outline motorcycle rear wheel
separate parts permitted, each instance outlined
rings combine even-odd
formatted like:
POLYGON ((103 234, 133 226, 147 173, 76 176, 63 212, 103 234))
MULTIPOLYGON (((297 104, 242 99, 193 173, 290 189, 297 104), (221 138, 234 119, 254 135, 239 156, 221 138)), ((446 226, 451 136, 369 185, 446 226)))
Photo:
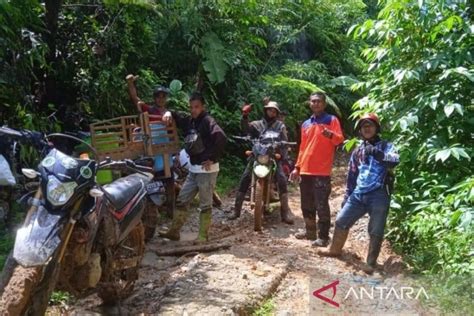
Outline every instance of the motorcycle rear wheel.
POLYGON ((158 207, 155 206, 152 201, 147 201, 146 204, 145 209, 142 216, 142 220, 144 227, 144 239, 146 243, 150 241, 154 236, 158 222, 158 218, 159 214, 158 207))

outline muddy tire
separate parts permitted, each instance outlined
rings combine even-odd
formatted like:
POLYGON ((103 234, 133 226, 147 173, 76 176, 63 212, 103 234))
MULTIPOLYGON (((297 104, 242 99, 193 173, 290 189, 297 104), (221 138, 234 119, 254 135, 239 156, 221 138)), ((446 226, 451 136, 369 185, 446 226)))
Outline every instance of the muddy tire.
POLYGON ((267 183, 266 179, 259 179, 256 181, 255 196, 254 221, 254 230, 257 231, 261 231, 262 229, 263 215, 264 209, 264 197, 266 190, 267 183))
POLYGON ((159 214, 158 208, 151 201, 147 201, 142 217, 142 220, 144 228, 144 238, 145 242, 148 242, 154 237, 156 229, 158 224, 159 214))
POLYGON ((136 266, 120 270, 121 269, 116 269, 111 265, 103 267, 102 271, 106 271, 107 273, 98 285, 98 296, 102 299, 105 304, 115 303, 126 298, 132 294, 135 282, 138 278, 139 266, 145 250, 144 235, 144 225, 140 222, 130 233, 126 239, 115 250, 113 260, 128 259, 126 258, 140 257, 136 265, 136 266))
MULTIPOLYGON (((22 315, 26 313, 28 308, 30 308, 32 304, 32 297, 37 287, 41 280, 42 272, 42 267, 33 267, 27 268, 17 265, 14 270, 10 279, 3 292, 0 302, 0 315, 22 315)), ((35 311, 35 314, 42 315, 44 314, 45 310, 43 311, 35 311)), ((48 301, 46 301, 46 306, 47 308, 48 301)))

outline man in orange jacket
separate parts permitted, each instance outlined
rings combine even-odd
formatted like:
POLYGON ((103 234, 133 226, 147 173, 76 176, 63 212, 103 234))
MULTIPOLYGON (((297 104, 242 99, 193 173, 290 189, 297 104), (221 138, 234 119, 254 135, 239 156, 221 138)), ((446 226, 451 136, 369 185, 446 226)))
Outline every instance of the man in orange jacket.
POLYGON ((309 99, 310 105, 313 115, 302 124, 301 129, 301 140, 298 158, 295 169, 290 176, 290 180, 300 180, 301 206, 305 223, 305 232, 295 234, 295 238, 314 240, 312 246, 326 247, 329 243, 330 216, 329 197, 331 190, 331 173, 336 146, 342 143, 344 139, 339 121, 336 117, 325 112, 326 104, 326 95, 321 92, 314 92, 309 99), (318 227, 319 233, 317 239, 316 218, 316 212, 318 216, 318 227))

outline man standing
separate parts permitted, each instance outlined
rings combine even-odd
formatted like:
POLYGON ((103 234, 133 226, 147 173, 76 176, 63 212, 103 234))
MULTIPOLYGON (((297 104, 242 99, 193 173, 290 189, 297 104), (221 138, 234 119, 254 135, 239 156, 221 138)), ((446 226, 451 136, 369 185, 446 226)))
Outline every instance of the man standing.
POLYGON ((305 223, 305 232, 295 234, 296 239, 304 239, 315 240, 312 245, 323 247, 327 246, 329 242, 330 216, 329 197, 331 190, 331 173, 334 157, 336 147, 343 142, 343 136, 339 122, 336 117, 325 112, 326 104, 326 95, 321 92, 314 92, 309 99, 310 105, 313 115, 301 125, 301 142, 297 162, 294 170, 290 176, 290 180, 301 180, 300 184, 301 206, 305 223), (317 240, 316 217, 316 212, 318 216, 318 223, 319 237, 317 240))
POLYGON ((177 209, 174 214, 170 229, 165 232, 160 232, 160 236, 173 240, 180 240, 180 230, 185 223, 189 214, 189 206, 194 197, 199 194, 200 223, 199 230, 198 241, 208 241, 208 233, 211 223, 211 215, 213 198, 213 194, 219 170, 219 160, 223 152, 227 139, 225 134, 218 124, 205 110, 205 102, 203 97, 200 93, 196 92, 190 96, 189 103, 191 115, 174 112, 172 114, 168 112, 163 117, 164 121, 169 122, 174 119, 178 127, 183 130, 185 137, 185 147, 186 151, 190 157, 189 173, 177 198, 177 209))
MULTIPOLYGON (((149 105, 144 102, 138 97, 135 82, 139 77, 132 74, 126 76, 128 91, 130 98, 140 113, 147 112, 151 115, 154 115, 148 119, 155 125, 165 124, 161 120, 163 115, 167 112, 167 101, 169 90, 163 86, 156 86, 153 92, 154 104, 149 105)), ((166 212, 169 217, 172 217, 175 207, 176 194, 175 193, 175 182, 173 177, 164 178, 164 159, 163 155, 158 155, 154 157, 154 173, 156 177, 162 180, 165 186, 166 194, 166 212)), ((168 138, 155 138, 155 140, 168 142, 168 138)), ((172 160, 170 158, 170 164, 172 164, 172 160)))
POLYGON ((370 218, 368 228, 370 239, 369 248, 364 272, 373 273, 382 243, 390 202, 390 194, 393 177, 389 170, 399 164, 399 156, 392 144, 386 141, 381 140, 379 134, 381 129, 378 117, 372 112, 360 118, 355 128, 364 142, 353 151, 349 164, 349 171, 347 179, 347 188, 341 211, 337 217, 333 239, 329 250, 322 250, 317 253, 321 255, 335 257, 340 255, 348 235, 349 229, 364 215, 368 213, 370 218))
MULTIPOLYGON (((285 124, 278 119, 280 112, 278 104, 273 101, 269 101, 264 107, 264 118, 261 120, 249 122, 248 117, 250 110, 250 105, 245 105, 242 111, 241 127, 243 132, 253 138, 259 138, 265 131, 273 131, 278 133, 282 141, 288 141, 285 124)), ((292 225, 294 223, 289 206, 288 196, 287 179, 283 172, 281 160, 277 165, 276 175, 280 198, 280 213, 282 222, 292 225)), ((252 170, 255 158, 251 157, 240 180, 239 187, 235 200, 234 213, 228 218, 232 220, 240 217, 243 202, 247 191, 250 185, 252 176, 252 170)), ((282 160, 286 160, 288 155, 286 147, 281 149, 282 160)))
MULTIPOLYGON (((153 92, 153 98, 154 104, 149 105, 144 102, 138 97, 135 82, 139 77, 132 74, 126 76, 129 95, 132 101, 135 105, 140 113, 147 112, 151 115, 163 116, 166 112, 167 99, 169 94, 169 90, 165 87, 160 85, 155 88, 153 92)), ((161 118, 152 117, 149 121, 159 121, 161 118)))

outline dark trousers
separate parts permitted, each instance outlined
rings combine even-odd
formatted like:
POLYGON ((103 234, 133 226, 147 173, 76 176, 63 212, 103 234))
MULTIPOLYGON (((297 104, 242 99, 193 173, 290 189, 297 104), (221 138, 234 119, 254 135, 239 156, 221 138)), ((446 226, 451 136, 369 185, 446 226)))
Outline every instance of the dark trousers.
POLYGON ((304 218, 316 220, 316 213, 318 217, 319 237, 322 238, 327 239, 329 235, 329 230, 331 218, 330 216, 329 197, 331 190, 331 180, 330 176, 323 176, 301 175, 300 189, 301 199, 301 207, 304 218))
MULTIPOLYGON (((246 193, 251 183, 253 165, 255 160, 252 158, 250 158, 247 165, 245 170, 240 180, 239 187, 239 192, 246 193)), ((276 174, 275 174, 278 186, 279 194, 284 194, 288 192, 287 185, 287 179, 285 175, 281 166, 281 162, 279 160, 277 163, 276 174)))

